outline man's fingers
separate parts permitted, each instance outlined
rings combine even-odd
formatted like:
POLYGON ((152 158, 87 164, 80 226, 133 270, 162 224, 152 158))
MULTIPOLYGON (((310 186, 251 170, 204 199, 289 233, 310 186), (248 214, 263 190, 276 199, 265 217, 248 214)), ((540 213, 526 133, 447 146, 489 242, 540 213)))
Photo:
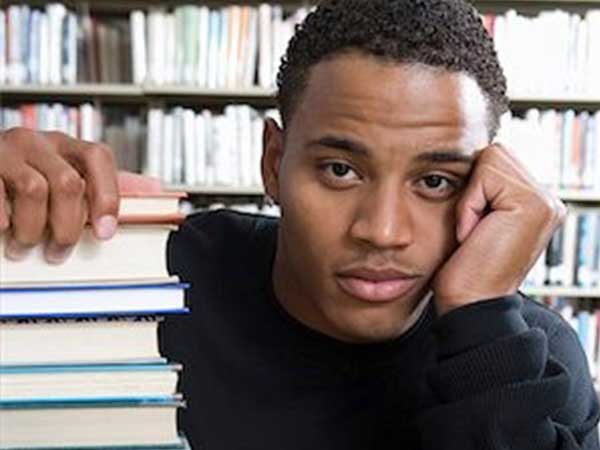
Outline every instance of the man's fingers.
POLYGON ((28 165, 22 165, 16 170, 2 175, 12 200, 11 212, 12 236, 7 245, 7 257, 20 260, 26 253, 27 249, 41 241, 46 227, 48 195, 49 188, 44 176, 28 165))
POLYGON ((10 224, 9 215, 9 206, 7 194, 4 184, 0 177, 0 234, 4 233, 8 228, 10 224))
POLYGON ((96 237, 100 239, 107 239, 113 236, 116 231, 119 206, 119 197, 116 167, 112 152, 105 145, 83 141, 71 140, 68 145, 63 145, 58 152, 69 161, 73 163, 84 176, 86 183, 86 194, 89 205, 89 215, 96 237))

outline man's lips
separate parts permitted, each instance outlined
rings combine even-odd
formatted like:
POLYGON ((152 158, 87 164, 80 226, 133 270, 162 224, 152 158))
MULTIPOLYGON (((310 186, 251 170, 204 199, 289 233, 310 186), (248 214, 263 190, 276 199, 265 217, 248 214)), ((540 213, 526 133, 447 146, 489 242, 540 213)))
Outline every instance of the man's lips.
POLYGON ((342 272, 337 274, 336 280, 341 289, 352 296, 365 301, 374 302, 389 302, 403 295, 414 286, 419 276, 407 274, 393 269, 377 270, 362 268, 342 272))

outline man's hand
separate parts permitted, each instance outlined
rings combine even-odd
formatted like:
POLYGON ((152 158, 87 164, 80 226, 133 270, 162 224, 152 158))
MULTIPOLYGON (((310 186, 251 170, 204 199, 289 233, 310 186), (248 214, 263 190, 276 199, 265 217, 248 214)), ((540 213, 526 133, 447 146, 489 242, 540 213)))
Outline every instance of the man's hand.
POLYGON ((57 263, 65 259, 81 234, 85 223, 90 222, 98 239, 109 239, 116 231, 119 206, 119 191, 142 190, 149 187, 156 190, 156 181, 144 182, 144 177, 125 175, 118 178, 112 151, 106 145, 73 139, 59 132, 38 132, 22 128, 15 128, 0 133, 0 233, 9 233, 6 249, 6 256, 12 259, 22 259, 31 247, 46 240, 45 252, 46 260, 57 263))
POLYGON ((436 273, 432 284, 437 310, 440 315, 462 306, 479 301, 496 297, 514 294, 537 259, 547 245, 554 232, 564 220, 567 210, 564 204, 556 197, 539 186, 512 153, 499 145, 493 145, 481 151, 476 160, 469 183, 457 205, 457 238, 459 245, 455 251, 436 273))

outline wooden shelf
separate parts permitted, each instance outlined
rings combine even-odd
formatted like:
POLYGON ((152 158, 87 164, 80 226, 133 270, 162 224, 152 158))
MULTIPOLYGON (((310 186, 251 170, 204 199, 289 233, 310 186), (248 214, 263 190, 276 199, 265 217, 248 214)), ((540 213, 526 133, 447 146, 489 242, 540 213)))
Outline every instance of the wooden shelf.
POLYGON ((600 191, 590 191, 573 189, 571 190, 559 190, 558 193, 559 196, 562 200, 572 202, 583 202, 600 203, 600 191))
MULTIPOLYGON (((258 87, 229 89, 227 88, 211 89, 190 85, 157 85, 147 84, 143 85, 127 84, 97 83, 84 84, 68 85, 0 85, 0 94, 8 96, 26 95, 57 96, 106 97, 137 98, 142 99, 156 97, 165 97, 202 98, 234 100, 239 99, 256 99, 266 101, 273 101, 276 88, 264 88, 258 87)), ((550 107, 555 106, 569 107, 575 105, 584 106, 600 109, 600 94, 592 95, 575 94, 551 96, 527 95, 514 96, 511 100, 511 104, 516 107, 521 107, 533 105, 550 107)))
POLYGON ((556 296, 563 297, 586 298, 600 298, 600 287, 590 288, 571 287, 549 286, 543 286, 541 287, 527 287, 521 288, 521 291, 530 296, 556 296))
POLYGON ((178 185, 166 185, 164 188, 169 191, 175 191, 186 192, 191 195, 205 195, 216 196, 220 195, 225 196, 260 196, 264 195, 264 189, 261 187, 241 187, 219 186, 200 186, 178 185))

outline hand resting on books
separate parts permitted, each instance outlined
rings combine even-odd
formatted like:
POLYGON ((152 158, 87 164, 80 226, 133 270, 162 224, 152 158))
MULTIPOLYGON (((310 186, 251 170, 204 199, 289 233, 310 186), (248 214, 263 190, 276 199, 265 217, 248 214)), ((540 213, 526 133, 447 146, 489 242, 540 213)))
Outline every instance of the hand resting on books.
POLYGON ((5 256, 15 260, 22 259, 33 246, 45 241, 45 257, 49 262, 58 263, 64 260, 81 235, 84 225, 89 222, 93 227, 97 239, 108 239, 113 236, 116 230, 120 196, 130 192, 140 192, 153 193, 161 190, 159 180, 131 173, 118 172, 112 152, 106 145, 74 139, 60 132, 38 132, 23 128, 14 128, 0 132, 0 233, 10 233, 5 256))

